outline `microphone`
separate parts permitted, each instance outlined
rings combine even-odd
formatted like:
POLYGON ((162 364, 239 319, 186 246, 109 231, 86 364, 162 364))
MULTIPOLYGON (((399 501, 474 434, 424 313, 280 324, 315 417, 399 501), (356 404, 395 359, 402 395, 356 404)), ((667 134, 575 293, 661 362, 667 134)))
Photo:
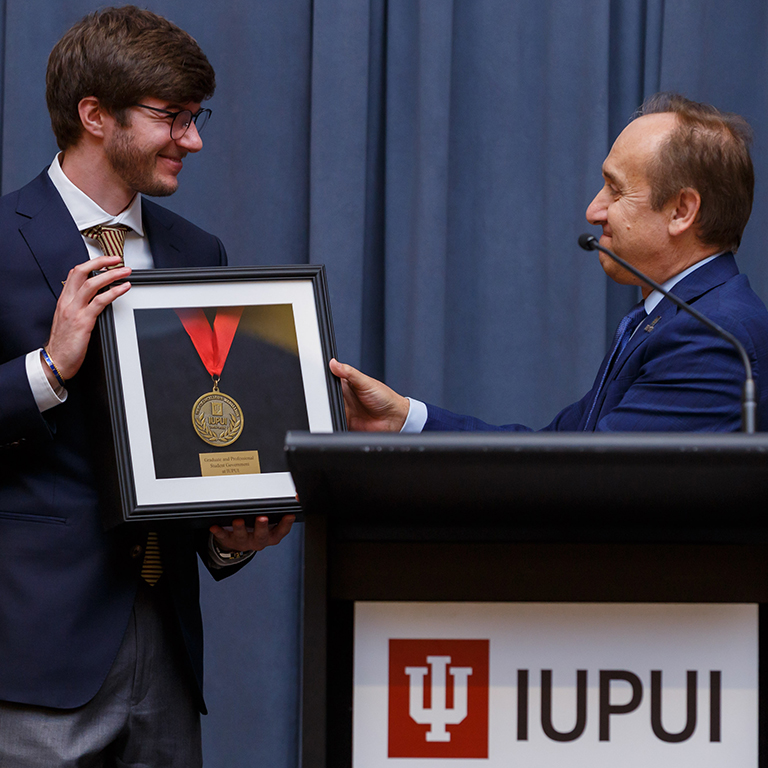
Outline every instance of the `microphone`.
POLYGON ((685 311, 732 345, 736 350, 740 357, 745 370, 745 379, 742 392, 742 431, 751 435, 756 432, 757 408, 755 393, 755 388, 750 361, 747 352, 742 344, 735 336, 718 325, 690 305, 667 290, 610 250, 600 245, 596 238, 587 232, 579 236, 578 241, 580 247, 585 250, 596 250, 605 254, 632 274, 654 289, 658 291, 677 306, 685 311))

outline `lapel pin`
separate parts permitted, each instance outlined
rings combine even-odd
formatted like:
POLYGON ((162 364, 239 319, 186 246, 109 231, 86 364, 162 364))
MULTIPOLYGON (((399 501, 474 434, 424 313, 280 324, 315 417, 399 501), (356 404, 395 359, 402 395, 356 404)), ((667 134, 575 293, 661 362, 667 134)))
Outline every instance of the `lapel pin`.
POLYGON ((661 316, 657 316, 652 322, 648 324, 644 327, 644 332, 649 333, 653 331, 656 324, 661 318, 661 316))

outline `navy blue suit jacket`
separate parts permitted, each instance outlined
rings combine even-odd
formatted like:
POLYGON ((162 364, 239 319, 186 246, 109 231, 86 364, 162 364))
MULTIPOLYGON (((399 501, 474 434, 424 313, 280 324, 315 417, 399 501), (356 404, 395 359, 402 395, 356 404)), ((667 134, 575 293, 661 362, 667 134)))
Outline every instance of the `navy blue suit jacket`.
MULTIPOLYGON (((590 408, 607 363, 604 359, 591 390, 580 400, 562 410, 544 431, 734 431, 740 428, 741 390, 745 375, 742 363, 733 347, 667 299, 663 299, 634 335, 610 372, 591 415, 590 408)), ((675 286, 673 292, 740 340, 748 352, 757 388, 759 429, 768 431, 768 310, 750 287, 746 276, 740 275, 732 254, 725 254, 694 271, 675 286)), ((518 424, 494 426, 468 416, 463 417, 428 404, 428 418, 424 430, 495 430, 528 431, 528 427, 518 424)))
MULTIPOLYGON (((30 390, 25 369, 25 354, 46 343, 57 301, 70 269, 89 258, 83 240, 46 171, 25 187, 0 199, 0 512, 0 700, 68 709, 89 702, 107 676, 127 626, 138 582, 141 559, 134 548, 143 542, 145 532, 129 524, 105 533, 101 522, 104 506, 118 503, 104 485, 101 460, 112 452, 99 352, 93 339, 82 369, 67 384, 68 400, 41 415, 30 390)), ((181 638, 199 685, 202 680, 202 626, 198 598, 197 550, 204 554, 208 534, 178 526, 160 533, 164 567, 164 589, 175 609, 181 638)), ((226 254, 219 240, 157 204, 143 200, 143 221, 156 267, 206 267, 226 264, 226 254)), ((232 572, 213 571, 217 579, 232 572)))

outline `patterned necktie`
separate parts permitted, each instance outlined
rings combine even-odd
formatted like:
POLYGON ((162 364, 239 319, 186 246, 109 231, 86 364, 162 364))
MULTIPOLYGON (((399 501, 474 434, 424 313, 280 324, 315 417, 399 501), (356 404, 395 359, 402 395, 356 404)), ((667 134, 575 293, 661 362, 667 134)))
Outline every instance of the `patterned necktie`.
POLYGON ((644 302, 640 301, 621 321, 615 333, 612 346, 602 376, 591 405, 584 429, 586 431, 590 422, 591 417, 603 388, 605 381, 615 362, 624 350, 638 325, 647 315, 644 306, 644 302))
POLYGON ((121 262, 117 266, 123 266, 123 257, 124 245, 127 232, 131 231, 129 227, 122 225, 99 225, 82 230, 83 235, 98 242, 105 256, 120 256, 121 262))
POLYGON ((155 531, 150 531, 147 539, 144 558, 141 571, 141 577, 151 586, 155 585, 162 575, 163 571, 157 534, 155 531))

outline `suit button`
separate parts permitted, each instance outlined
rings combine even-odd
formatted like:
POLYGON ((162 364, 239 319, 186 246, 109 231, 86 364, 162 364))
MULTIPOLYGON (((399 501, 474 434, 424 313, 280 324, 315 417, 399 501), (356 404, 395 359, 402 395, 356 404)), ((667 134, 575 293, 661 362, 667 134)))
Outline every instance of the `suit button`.
POLYGON ((143 551, 143 547, 137 544, 132 547, 130 552, 130 556, 135 559, 140 557, 143 551))

